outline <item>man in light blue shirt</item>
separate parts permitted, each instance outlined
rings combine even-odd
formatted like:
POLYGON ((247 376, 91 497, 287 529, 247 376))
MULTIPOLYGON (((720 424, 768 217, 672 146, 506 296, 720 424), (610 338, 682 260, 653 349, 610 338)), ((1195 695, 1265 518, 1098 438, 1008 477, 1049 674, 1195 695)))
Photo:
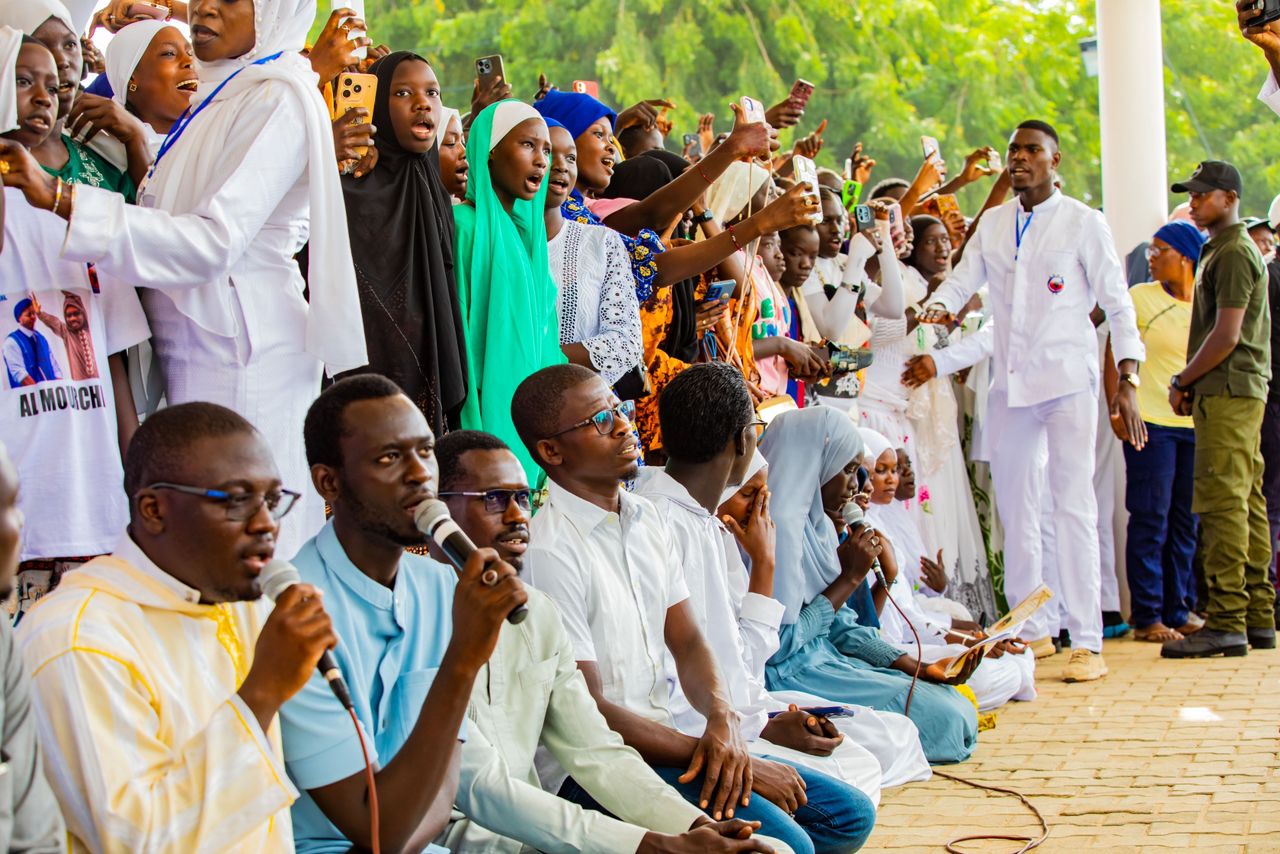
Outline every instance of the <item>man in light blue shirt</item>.
MULTIPOLYGON (((432 433, 423 414, 389 379, 366 374, 335 383, 313 403, 305 423, 306 451, 316 489, 332 508, 332 519, 293 559, 304 581, 322 590, 340 642, 333 655, 350 690, 374 772, 380 808, 379 837, 383 851, 425 851, 447 825, 456 793, 463 720, 476 675, 491 655, 507 613, 527 600, 514 570, 491 549, 477 550, 456 582, 453 570, 427 557, 404 552, 406 547, 426 544, 414 524, 414 509, 435 494, 437 473, 432 433), (491 571, 498 578, 487 586, 480 578, 491 571)), ((371 849, 371 820, 363 754, 352 720, 317 673, 281 710, 286 768, 302 795, 293 808, 294 834, 299 854, 371 849)))

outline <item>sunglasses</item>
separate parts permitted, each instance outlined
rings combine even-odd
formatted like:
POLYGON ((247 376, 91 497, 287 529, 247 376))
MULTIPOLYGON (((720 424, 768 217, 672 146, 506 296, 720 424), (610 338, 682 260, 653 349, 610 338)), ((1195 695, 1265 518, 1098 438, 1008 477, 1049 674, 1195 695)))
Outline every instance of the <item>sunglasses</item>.
POLYGON ((597 432, 602 435, 609 435, 614 429, 616 419, 620 418, 629 424, 633 423, 636 409, 634 401, 628 400, 620 403, 614 407, 598 411, 591 416, 547 437, 548 439, 557 437, 589 425, 594 426, 597 432))
POLYGON ((440 497, 456 496, 483 499, 486 512, 493 514, 505 513, 513 499, 521 510, 528 512, 532 510, 532 491, 526 487, 522 489, 491 489, 483 492, 473 491, 447 491, 438 493, 440 497))

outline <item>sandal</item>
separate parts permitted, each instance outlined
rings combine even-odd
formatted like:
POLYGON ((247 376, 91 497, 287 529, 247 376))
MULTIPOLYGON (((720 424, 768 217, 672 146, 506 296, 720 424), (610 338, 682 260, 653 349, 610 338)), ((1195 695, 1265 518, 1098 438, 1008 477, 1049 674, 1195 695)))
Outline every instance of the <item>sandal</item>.
POLYGON ((1150 626, 1134 629, 1134 638, 1139 641, 1162 643, 1184 639, 1180 630, 1172 629, 1161 623, 1157 623, 1150 626))

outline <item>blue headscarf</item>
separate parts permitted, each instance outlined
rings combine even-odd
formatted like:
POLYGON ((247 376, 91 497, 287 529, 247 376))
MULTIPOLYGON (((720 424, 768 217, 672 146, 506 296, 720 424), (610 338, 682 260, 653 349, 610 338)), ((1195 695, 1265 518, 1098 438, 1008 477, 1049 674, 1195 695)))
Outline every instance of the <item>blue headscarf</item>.
POLYGON ((32 304, 32 300, 29 298, 25 298, 15 303, 13 311, 15 321, 19 321, 22 315, 32 304))
POLYGON ((785 606, 784 624, 794 624, 803 608, 841 575, 836 549, 839 543, 836 528, 824 511, 821 490, 823 485, 863 452, 864 444, 857 428, 843 411, 830 407, 811 407, 782 413, 770 425, 759 446, 768 462, 771 510, 776 527, 776 571, 774 597, 785 606))
POLYGON ((1180 254, 1192 261, 1193 265, 1198 263, 1206 239, 1196 226, 1189 222, 1178 220, 1166 224, 1155 232, 1154 237, 1162 240, 1180 254))
POLYGON ((551 90, 540 100, 534 102, 533 107, 547 119, 554 119, 567 129, 576 140, 580 136, 593 124, 602 117, 608 117, 611 129, 616 122, 617 114, 605 104, 593 97, 587 94, 551 90))

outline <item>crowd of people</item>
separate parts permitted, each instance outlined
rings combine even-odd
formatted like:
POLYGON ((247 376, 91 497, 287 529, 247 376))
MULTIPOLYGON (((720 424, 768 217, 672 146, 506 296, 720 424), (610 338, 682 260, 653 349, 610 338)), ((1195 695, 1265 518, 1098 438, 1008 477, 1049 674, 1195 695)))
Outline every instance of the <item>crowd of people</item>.
MULTIPOLYGON (((470 105, 443 106, 441 71, 419 55, 372 44, 378 25, 338 8, 310 46, 315 0, 0 0, 0 299, 14 318, 1 347, 8 378, 0 421, 0 577, 14 615, 0 626, 5 759, 0 848, 28 851, 852 852, 870 837, 882 790, 929 778, 931 765, 966 761, 1004 703, 1035 700, 1036 661, 1069 650, 1063 679, 1087 683, 1107 675, 1101 641, 1127 632, 1117 580, 1127 576, 1134 635, 1174 659, 1275 648, 1275 550, 1280 522, 1280 389, 1272 392, 1280 197, 1265 218, 1239 218, 1244 179, 1232 164, 1208 160, 1171 190, 1190 199, 1122 262, 1104 217, 1061 187, 1059 135, 1050 123, 1030 118, 950 172, 935 142, 912 177, 884 177, 860 143, 839 171, 813 168, 827 122, 799 131, 822 97, 800 86, 766 112, 748 97, 674 143, 670 103, 656 98, 622 110, 544 79, 521 101, 494 56, 479 62, 470 105), (1125 477, 1126 546, 1116 555, 1117 478, 1125 477), (956 191, 989 183, 985 204, 965 215, 956 191), (987 636, 997 617, 1022 603, 1014 624, 987 636), (442 503, 453 522, 437 529, 423 521, 442 503), (113 33, 103 55, 87 36, 100 27, 113 33)), ((1240 26, 1273 66, 1262 98, 1279 112, 1280 26, 1259 27, 1241 0, 1240 26)))

